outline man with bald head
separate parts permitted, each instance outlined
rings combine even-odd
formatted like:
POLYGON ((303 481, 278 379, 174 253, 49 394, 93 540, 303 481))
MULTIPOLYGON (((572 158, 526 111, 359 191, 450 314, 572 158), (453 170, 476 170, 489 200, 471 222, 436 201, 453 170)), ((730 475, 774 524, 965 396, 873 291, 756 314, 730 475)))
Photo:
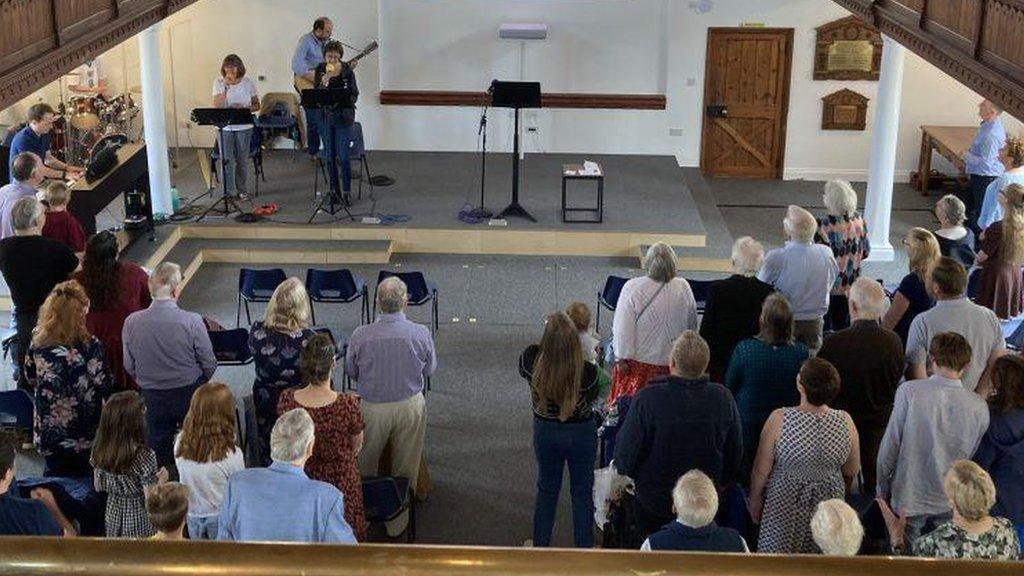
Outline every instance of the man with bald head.
POLYGON ((1006 143, 1006 132, 999 118, 1001 111, 995 104, 988 100, 983 100, 977 108, 981 123, 974 140, 969 148, 962 153, 965 163, 965 170, 969 177, 969 186, 962 198, 967 208, 968 216, 967 221, 977 235, 980 231, 976 222, 984 200, 984 196, 988 186, 1006 170, 999 153, 1006 143))
MULTIPOLYGON (((363 448, 359 455, 360 472, 364 476, 377 476, 380 457, 389 439, 392 445, 391 476, 409 478, 412 487, 416 488, 426 429, 425 406, 423 391, 426 378, 433 374, 437 366, 434 344, 428 327, 408 320, 404 313, 408 298, 406 284, 398 277, 389 277, 379 284, 376 295, 376 304, 380 312, 374 323, 356 328, 348 342, 345 370, 356 383, 361 399, 360 407, 365 426, 363 448)), ((403 533, 409 519, 405 513, 400 517, 386 524, 388 535, 393 537, 403 533)))
POLYGON ((13 207, 18 200, 27 197, 35 197, 43 180, 42 168, 42 160, 34 152, 22 152, 13 157, 11 165, 12 182, 0 188, 0 239, 10 237, 15 235, 11 214, 13 207))
POLYGON ((879 445, 884 434, 904 367, 904 352, 901 338, 893 331, 882 327, 880 321, 888 308, 888 299, 883 288, 878 282, 862 276, 851 285, 848 295, 848 303, 851 321, 850 327, 827 336, 818 355, 835 366, 841 378, 841 390, 831 406, 848 412, 858 428, 865 486, 864 490, 869 493, 875 488, 875 462, 879 445))

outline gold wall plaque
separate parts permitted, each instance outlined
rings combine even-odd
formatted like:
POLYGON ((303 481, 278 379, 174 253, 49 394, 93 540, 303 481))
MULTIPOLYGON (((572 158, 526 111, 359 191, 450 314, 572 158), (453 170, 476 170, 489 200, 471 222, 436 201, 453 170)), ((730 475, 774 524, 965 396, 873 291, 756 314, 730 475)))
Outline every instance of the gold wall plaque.
POLYGON ((853 16, 824 24, 816 29, 817 34, 813 75, 814 80, 878 80, 881 62, 882 42, 880 33, 874 28, 853 16))
POLYGON ((838 40, 829 45, 827 65, 830 72, 839 71, 857 71, 871 73, 874 47, 870 41, 864 40, 838 40))

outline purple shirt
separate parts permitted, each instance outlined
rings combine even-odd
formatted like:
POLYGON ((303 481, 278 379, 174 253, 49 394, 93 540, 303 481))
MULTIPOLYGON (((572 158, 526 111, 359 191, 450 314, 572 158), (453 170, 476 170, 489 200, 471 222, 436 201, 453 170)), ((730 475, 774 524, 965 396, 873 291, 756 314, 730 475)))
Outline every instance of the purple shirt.
POLYGON ((124 365, 125 370, 135 378, 140 388, 150 390, 168 390, 208 381, 216 369, 217 363, 205 325, 200 315, 180 309, 173 299, 155 299, 148 309, 138 311, 129 315, 125 321, 122 334, 124 365))
POLYGON ((0 239, 10 237, 15 235, 11 217, 12 210, 17 201, 26 197, 34 197, 37 191, 29 185, 18 181, 12 181, 11 183, 0 188, 0 239))
POLYGON ((425 326, 408 320, 404 313, 381 314, 375 323, 358 327, 349 338, 345 371, 358 385, 358 392, 364 402, 377 403, 386 403, 402 401, 421 392, 424 386, 425 378, 433 374, 437 366, 434 345, 429 329, 425 326))

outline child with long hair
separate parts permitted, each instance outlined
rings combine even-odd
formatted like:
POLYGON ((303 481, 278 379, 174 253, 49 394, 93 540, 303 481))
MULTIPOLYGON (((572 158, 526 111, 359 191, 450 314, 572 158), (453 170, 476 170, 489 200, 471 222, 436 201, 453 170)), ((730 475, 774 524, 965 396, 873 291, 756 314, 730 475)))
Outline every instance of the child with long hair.
POLYGON ((187 518, 189 537, 193 539, 216 539, 218 530, 218 515, 230 475, 245 468, 243 455, 236 443, 237 433, 234 396, 226 383, 210 382, 199 387, 194 394, 180 433, 175 442, 175 463, 179 473, 181 483, 189 488, 189 510, 187 518))
POLYGON ((157 533, 148 518, 145 500, 145 487, 167 482, 167 470, 163 468, 157 469, 156 453, 148 446, 145 417, 145 404, 137 392, 127 391, 113 394, 103 408, 95 440, 93 444, 91 462, 95 469, 95 485, 97 490, 107 493, 105 521, 107 537, 148 538, 157 533))

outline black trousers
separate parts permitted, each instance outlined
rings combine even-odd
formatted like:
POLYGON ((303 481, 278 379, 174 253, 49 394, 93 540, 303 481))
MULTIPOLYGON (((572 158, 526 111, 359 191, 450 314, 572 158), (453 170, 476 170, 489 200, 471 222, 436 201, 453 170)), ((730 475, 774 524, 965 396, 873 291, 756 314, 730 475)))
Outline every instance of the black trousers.
POLYGON ((24 314, 20 313, 15 313, 15 322, 16 336, 12 342, 10 352, 14 362, 13 376, 18 388, 24 389, 28 389, 28 382, 26 378, 24 369, 25 357, 30 347, 33 330, 37 322, 37 313, 24 314))
POLYGON ((198 383, 168 390, 141 390, 146 407, 146 417, 149 443, 156 455, 158 466, 166 467, 170 471, 175 471, 173 450, 174 438, 179 430, 188 411, 193 393, 198 387, 198 383))
POLYGON ((965 203, 968 220, 966 226, 972 230, 976 236, 981 232, 977 222, 983 203, 985 194, 988 187, 998 176, 984 176, 972 174, 969 177, 969 182, 967 190, 961 194, 961 200, 965 203))

